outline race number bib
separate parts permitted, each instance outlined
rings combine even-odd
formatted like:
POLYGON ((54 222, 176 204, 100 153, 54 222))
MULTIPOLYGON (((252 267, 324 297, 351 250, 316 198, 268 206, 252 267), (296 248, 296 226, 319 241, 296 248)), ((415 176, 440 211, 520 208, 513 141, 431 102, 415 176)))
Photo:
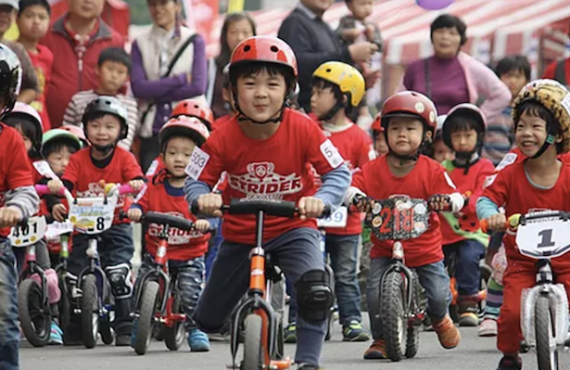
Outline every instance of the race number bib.
POLYGON ((365 222, 371 229, 375 236, 380 240, 403 240, 416 238, 422 235, 429 227, 429 213, 427 204, 423 199, 397 198, 376 201, 372 211, 366 215, 365 222))
POLYGON ((107 202, 105 205, 105 199, 101 197, 95 198, 79 198, 70 206, 69 217, 69 221, 73 223, 74 227, 78 232, 86 234, 99 234, 112 226, 114 215, 115 207, 117 203, 117 197, 107 197, 107 202))
POLYGON ((530 219, 526 220, 524 224, 519 225, 517 232, 516 239, 517 246, 521 254, 532 258, 539 259, 545 258, 549 259, 561 256, 570 250, 570 221, 564 221, 557 216, 558 212, 553 212, 553 218, 542 218, 534 220, 530 219))
POLYGON ((60 236, 66 234, 73 232, 74 228, 73 224, 69 220, 64 222, 55 222, 47 226, 47 230, 45 236, 48 241, 58 241, 60 236))
POLYGON ((25 247, 33 244, 37 242, 43 238, 46 232, 47 227, 45 218, 43 217, 33 217, 29 218, 25 226, 16 226, 12 228, 9 237, 12 246, 17 247, 25 247))
POLYGON ((47 161, 43 160, 41 161, 37 161, 33 162, 33 165, 37 172, 44 177, 50 178, 53 179, 58 178, 52 170, 47 161))
POLYGON ((328 138, 327 140, 320 145, 320 149, 325 158, 329 164, 332 168, 336 168, 341 165, 344 161, 342 157, 339 153, 337 149, 328 138))
POLYGON ((186 168, 185 172, 187 173, 189 177, 197 181, 211 156, 198 147, 195 147, 191 156, 190 162, 186 168))
POLYGON ((344 207, 339 207, 336 211, 329 216, 324 218, 317 219, 317 226, 320 228, 326 228, 324 227, 333 228, 342 228, 346 227, 348 214, 347 208, 343 206, 344 207))

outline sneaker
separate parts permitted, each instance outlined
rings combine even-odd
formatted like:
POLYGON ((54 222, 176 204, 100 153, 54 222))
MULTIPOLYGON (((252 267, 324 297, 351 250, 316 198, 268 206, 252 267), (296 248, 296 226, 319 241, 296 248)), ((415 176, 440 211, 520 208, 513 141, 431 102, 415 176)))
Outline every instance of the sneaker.
POLYGON ((478 336, 483 337, 493 337, 497 336, 498 333, 498 329, 496 320, 490 319, 484 319, 479 326, 478 332, 478 336))
POLYGON ((51 326, 51 330, 49 340, 49 344, 52 345, 62 345, 63 343, 63 332, 56 322, 52 320, 51 326))
POLYGON ((206 352, 210 351, 210 343, 207 335, 203 332, 196 328, 190 330, 188 337, 188 344, 192 352, 206 352))
POLYGON ((364 354, 363 358, 367 360, 373 360, 386 359, 387 357, 386 355, 385 344, 384 340, 377 339, 379 340, 374 340, 374 341, 370 347, 368 348, 364 354))
POLYGON ((475 313, 471 312, 465 312, 460 315, 459 320, 459 326, 462 327, 477 327, 479 323, 479 321, 478 317, 475 313))
POLYGON ((299 364, 298 363, 297 370, 325 370, 317 365, 314 365, 303 363, 299 364))
POLYGON ((497 370, 521 370, 522 368, 522 360, 520 357, 516 356, 517 357, 511 356, 503 356, 499 363, 497 370))
POLYGON ((459 343, 461 336, 459 330, 455 326, 453 322, 447 314, 443 319, 437 322, 434 321, 432 325, 433 325, 434 331, 437 333, 439 341, 443 348, 447 349, 451 349, 456 347, 459 343))
POLYGON ((115 337, 115 345, 119 347, 133 346, 133 339, 132 341, 133 335, 131 334, 132 335, 126 334, 117 334, 115 337))
POLYGON ((369 341, 370 337, 366 331, 363 328, 360 322, 353 320, 348 325, 343 327, 343 341, 360 342, 365 341, 369 341))
POLYGON ((284 331, 284 342, 287 343, 295 343, 297 342, 296 333, 296 323, 292 323, 288 324, 284 331))

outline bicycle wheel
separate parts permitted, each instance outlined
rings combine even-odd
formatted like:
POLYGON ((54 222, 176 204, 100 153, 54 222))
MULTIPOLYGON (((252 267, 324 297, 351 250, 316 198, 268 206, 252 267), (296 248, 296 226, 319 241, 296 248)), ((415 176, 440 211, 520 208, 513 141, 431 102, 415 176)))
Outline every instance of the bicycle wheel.
MULTIPOLYGON (((163 325, 162 334, 165 344, 169 350, 174 351, 178 350, 182 345, 184 341, 185 337, 185 332, 184 321, 177 321, 172 327, 164 326, 163 325)), ((178 295, 176 295, 173 300, 171 310, 173 314, 180 314, 184 313, 181 307, 180 303, 180 299, 178 295)))
POLYGON ((251 314, 246 317, 245 322, 244 354, 244 358, 241 370, 261 370, 263 367, 263 358, 262 335, 262 320, 261 316, 255 314, 251 314))
POLYGON ((387 274, 384 278, 382 290, 382 294, 380 298, 380 312, 383 312, 382 325, 384 334, 386 354, 388 358, 395 362, 399 361, 403 358, 406 351, 407 333, 407 319, 404 310, 404 280, 402 274, 393 270, 387 274))
MULTIPOLYGON (((421 328, 421 323, 418 319, 414 318, 407 321, 407 330, 406 349, 405 354, 406 358, 411 358, 415 357, 418 351, 419 347, 419 335, 421 328)), ((425 311, 425 306, 422 301, 422 288, 419 282, 419 279, 416 272, 413 271, 413 281, 412 283, 414 288, 413 295, 414 293, 412 306, 413 314, 417 314, 425 311)))
POLYGON ((36 347, 42 347, 49 342, 51 330, 51 315, 48 307, 43 307, 43 302, 44 298, 42 289, 36 281, 28 278, 21 282, 18 289, 18 301, 20 325, 29 343, 36 347))
POLYGON ((158 283, 154 281, 147 281, 144 286, 141 297, 139 314, 134 345, 135 352, 139 355, 144 355, 150 343, 151 335, 153 331, 154 319, 157 303, 159 287, 158 283))
POLYGON ((538 367, 539 370, 553 370, 558 369, 558 355, 555 334, 555 319, 551 314, 549 297, 540 295, 538 298, 535 305, 535 325, 536 347, 538 367))
POLYGON ((85 277, 81 285, 82 292, 81 301, 81 312, 82 334, 82 339, 86 348, 93 348, 96 346, 100 314, 99 310, 100 308, 99 295, 97 287, 97 280, 95 275, 91 274, 85 277))

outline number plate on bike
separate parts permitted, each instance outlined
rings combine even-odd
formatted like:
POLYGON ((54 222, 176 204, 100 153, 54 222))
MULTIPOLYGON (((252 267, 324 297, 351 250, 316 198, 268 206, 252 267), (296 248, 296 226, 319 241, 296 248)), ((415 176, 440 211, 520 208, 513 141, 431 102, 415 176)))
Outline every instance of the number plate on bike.
POLYGON ((342 228, 346 227, 347 221, 348 212, 346 207, 339 207, 336 211, 329 216, 324 218, 317 219, 317 223, 318 227, 322 228, 326 227, 331 228, 342 228))
POLYGON ((9 238, 13 247, 25 247, 33 244, 37 242, 43 238, 46 232, 47 226, 45 218, 43 217, 33 217, 29 218, 25 226, 18 226, 12 227, 11 232, 9 238))
POLYGON ((92 198, 79 198, 70 206, 69 219, 74 225, 74 228, 79 232, 85 234, 99 234, 112 226, 114 215, 115 207, 117 203, 117 197, 107 197, 107 202, 105 205, 105 199, 101 197, 94 197, 92 198))
POLYGON ((570 250, 570 221, 565 221, 553 214, 553 218, 527 219, 524 224, 519 225, 516 237, 516 242, 520 253, 531 258, 540 259, 546 258, 548 259, 558 257, 566 253, 570 250))
POLYGON ((371 229, 375 236, 380 240, 403 240, 416 238, 423 234, 429 227, 429 214, 427 202, 422 199, 399 198, 388 199, 375 201, 375 204, 371 212, 366 215, 365 222, 371 229))

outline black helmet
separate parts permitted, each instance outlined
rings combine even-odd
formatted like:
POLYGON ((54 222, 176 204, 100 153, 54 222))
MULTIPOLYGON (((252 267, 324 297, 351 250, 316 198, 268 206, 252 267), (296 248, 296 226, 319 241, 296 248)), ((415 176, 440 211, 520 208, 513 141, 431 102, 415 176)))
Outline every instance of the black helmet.
POLYGON ((85 135, 88 139, 87 132, 87 122, 95 116, 103 114, 110 114, 116 116, 120 120, 122 127, 121 133, 119 136, 118 140, 126 139, 128 132, 128 123, 127 125, 128 115, 127 110, 121 102, 121 101, 114 97, 110 96, 100 96, 88 104, 83 115, 82 120, 85 135))
POLYGON ((4 115, 12 110, 20 91, 22 73, 19 59, 13 51, 4 44, 0 44, 0 98, 4 101, 4 106, 0 112, 0 119, 4 117, 4 115))

